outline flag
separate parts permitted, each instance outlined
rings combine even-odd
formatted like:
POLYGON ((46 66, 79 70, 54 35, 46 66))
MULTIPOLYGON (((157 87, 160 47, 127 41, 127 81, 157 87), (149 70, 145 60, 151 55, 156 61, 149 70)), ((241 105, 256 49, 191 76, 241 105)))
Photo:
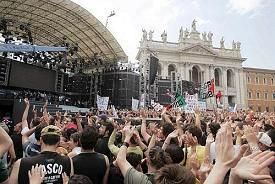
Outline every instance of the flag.
POLYGON ((182 108, 186 105, 185 98, 177 91, 174 97, 175 100, 170 104, 166 106, 167 111, 168 110, 172 108, 177 108, 182 107, 182 108))
POLYGON ((211 80, 206 82, 201 86, 200 91, 200 98, 203 99, 210 98, 208 97, 213 97, 214 95, 215 84, 214 83, 214 79, 211 80))

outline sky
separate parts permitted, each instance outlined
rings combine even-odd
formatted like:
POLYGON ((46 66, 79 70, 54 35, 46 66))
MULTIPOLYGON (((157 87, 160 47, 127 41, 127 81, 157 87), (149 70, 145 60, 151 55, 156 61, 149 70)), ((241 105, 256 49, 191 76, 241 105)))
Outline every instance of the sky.
POLYGON ((138 51, 139 43, 142 36, 142 29, 150 30, 154 30, 153 40, 161 40, 160 34, 165 30, 167 33, 167 40, 170 42, 177 42, 179 34, 179 30, 181 26, 190 30, 193 19, 197 19, 197 30, 202 33, 211 31, 213 34, 213 45, 218 47, 222 36, 224 36, 225 44, 225 48, 231 48, 233 40, 241 42, 241 56, 248 59, 242 65, 246 67, 253 67, 271 69, 275 69, 275 0, 72 0, 86 9, 90 12, 100 21, 105 25, 107 17, 111 11, 115 11, 115 15, 109 18, 107 27, 117 40, 122 47, 131 62, 135 62, 135 58, 138 51))

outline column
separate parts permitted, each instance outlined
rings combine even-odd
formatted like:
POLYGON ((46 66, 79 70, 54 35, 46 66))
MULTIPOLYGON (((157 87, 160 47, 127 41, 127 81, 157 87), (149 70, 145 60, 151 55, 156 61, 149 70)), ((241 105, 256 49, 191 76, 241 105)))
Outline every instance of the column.
POLYGON ((205 81, 209 81, 210 79, 210 65, 206 65, 205 68, 205 81))
POLYGON ((235 73, 234 76, 234 82, 233 80, 234 84, 234 88, 236 89, 236 99, 235 103, 239 105, 243 104, 241 102, 242 95, 241 92, 240 83, 241 79, 240 78, 240 69, 235 69, 234 72, 235 73))
POLYGON ((228 95, 227 80, 227 69, 226 67, 222 67, 222 75, 223 79, 222 80, 224 92, 223 101, 224 106, 227 107, 228 107, 228 95))
POLYGON ((248 106, 247 91, 246 75, 244 71, 242 70, 244 69, 241 69, 239 70, 240 74, 240 93, 241 99, 240 97, 241 107, 243 108, 247 108, 248 106))
POLYGON ((189 81, 190 80, 189 75, 190 63, 186 63, 185 66, 185 80, 189 81))

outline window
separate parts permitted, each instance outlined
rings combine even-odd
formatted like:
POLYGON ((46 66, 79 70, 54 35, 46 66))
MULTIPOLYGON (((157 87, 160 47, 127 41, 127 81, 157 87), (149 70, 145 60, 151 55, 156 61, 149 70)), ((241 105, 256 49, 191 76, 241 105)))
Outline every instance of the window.
POLYGON ((214 71, 215 79, 215 85, 217 86, 221 86, 221 70, 218 68, 217 67, 214 71))
POLYGON ((248 94, 248 98, 251 99, 252 95, 250 91, 248 94))
POLYGON ((268 97, 268 93, 265 93, 265 98, 267 101, 268 97))
POLYGON ((234 75, 232 70, 230 69, 228 70, 227 71, 227 87, 230 87, 228 88, 233 87, 234 87, 234 76, 232 75, 234 75))
POLYGON ((259 82, 259 78, 257 76, 256 78, 256 84, 260 83, 259 82))
POLYGON ((273 92, 273 100, 275 100, 275 92, 273 92))
POLYGON ((258 100, 260 97, 260 93, 258 91, 256 95, 257 97, 258 100))
POLYGON ((266 112, 269 112, 269 107, 266 107, 266 112))
POLYGON ((271 82, 272 86, 274 83, 274 79, 272 77, 271 82))
POLYGON ((258 112, 261 112, 261 108, 262 107, 258 106, 258 112))
POLYGON ((266 84, 266 78, 263 78, 263 83, 266 84))
POLYGON ((247 77, 247 82, 250 83, 250 77, 247 77))

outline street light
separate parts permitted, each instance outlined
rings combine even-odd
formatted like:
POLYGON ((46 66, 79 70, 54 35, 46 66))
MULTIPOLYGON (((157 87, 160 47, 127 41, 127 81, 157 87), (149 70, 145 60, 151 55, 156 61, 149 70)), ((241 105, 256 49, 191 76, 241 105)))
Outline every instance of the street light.
POLYGON ((111 11, 110 15, 107 16, 105 27, 107 28, 108 21, 109 17, 111 17, 115 15, 114 9, 113 11, 111 11))

